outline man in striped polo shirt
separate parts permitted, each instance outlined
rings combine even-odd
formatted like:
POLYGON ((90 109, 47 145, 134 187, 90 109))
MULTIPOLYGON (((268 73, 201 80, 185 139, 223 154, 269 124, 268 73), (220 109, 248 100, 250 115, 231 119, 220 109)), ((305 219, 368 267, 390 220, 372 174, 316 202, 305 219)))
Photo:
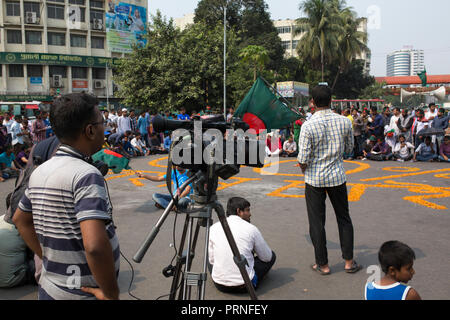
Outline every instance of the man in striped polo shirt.
POLYGON ((315 271, 323 275, 331 274, 328 264, 328 257, 326 244, 325 221, 326 214, 325 203, 327 193, 330 198, 337 218, 341 246, 346 272, 353 274, 362 268, 353 259, 354 235, 352 221, 349 214, 349 209, 346 182, 346 176, 343 164, 343 153, 351 153, 354 145, 353 140, 353 133, 351 120, 335 113, 330 109, 332 93, 330 88, 326 85, 320 85, 312 89, 312 100, 316 108, 316 112, 302 127, 299 143, 299 150, 298 161, 305 176, 305 194, 310 230, 310 235, 315 251, 315 263, 310 267, 315 271))
POLYGON ((13 220, 25 242, 42 260, 42 271, 39 281, 38 299, 42 300, 55 299, 119 299, 118 279, 120 254, 118 241, 112 219, 112 207, 102 174, 88 162, 90 157, 101 149, 104 139, 104 128, 102 115, 97 107, 99 101, 94 97, 85 93, 67 94, 56 100, 51 107, 50 119, 54 130, 61 144, 54 157, 36 168, 30 178, 29 185, 14 216, 13 220))

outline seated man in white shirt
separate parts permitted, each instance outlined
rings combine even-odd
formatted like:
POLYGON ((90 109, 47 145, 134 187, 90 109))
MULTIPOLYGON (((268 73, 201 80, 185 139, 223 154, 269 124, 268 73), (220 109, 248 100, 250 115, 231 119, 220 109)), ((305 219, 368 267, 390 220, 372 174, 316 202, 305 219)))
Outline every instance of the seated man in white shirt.
MULTIPOLYGON (((274 264, 276 259, 276 254, 268 246, 258 228, 250 223, 250 203, 245 199, 238 197, 233 197, 228 200, 227 209, 227 221, 241 255, 245 257, 247 261, 246 269, 250 279, 255 289, 257 289, 263 278, 270 270, 274 264)), ((218 290, 227 293, 243 293, 247 292, 246 286, 238 267, 234 262, 233 258, 233 254, 224 232, 221 223, 217 222, 210 228, 209 249, 209 268, 214 284, 218 290)))
POLYGON ((131 141, 131 144, 136 152, 138 156, 147 156, 150 154, 150 150, 146 148, 145 144, 141 138, 141 133, 137 132, 135 135, 135 139, 134 137, 131 141))
POLYGON ((405 136, 401 135, 400 134, 399 141, 395 146, 393 149, 394 154, 393 155, 395 160, 399 161, 400 162, 408 161, 412 160, 414 153, 414 147, 411 143, 406 141, 405 136))
POLYGON ((298 155, 297 148, 297 144, 294 140, 293 136, 290 136, 288 140, 284 142, 283 146, 283 150, 281 154, 282 157, 297 157, 298 155))

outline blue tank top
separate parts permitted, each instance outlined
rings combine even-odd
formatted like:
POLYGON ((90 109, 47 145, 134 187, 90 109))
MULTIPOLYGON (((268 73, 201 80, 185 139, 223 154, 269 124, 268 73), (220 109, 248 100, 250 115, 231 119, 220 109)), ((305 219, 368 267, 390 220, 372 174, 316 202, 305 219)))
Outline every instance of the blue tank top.
POLYGON ((408 292, 411 287, 402 284, 398 282, 388 286, 381 286, 376 284, 372 282, 373 283, 366 283, 365 290, 365 300, 405 300, 408 292))

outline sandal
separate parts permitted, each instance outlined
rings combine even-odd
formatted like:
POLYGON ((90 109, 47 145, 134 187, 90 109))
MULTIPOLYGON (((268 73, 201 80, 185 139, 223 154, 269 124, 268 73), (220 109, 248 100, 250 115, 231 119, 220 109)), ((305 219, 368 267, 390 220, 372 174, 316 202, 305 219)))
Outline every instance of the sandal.
POLYGON ((345 269, 345 272, 348 273, 353 274, 359 271, 363 268, 361 264, 360 266, 356 261, 353 261, 352 266, 350 269, 345 269))
POLYGON ((330 275, 331 273, 330 271, 326 272, 324 272, 318 264, 313 264, 310 266, 312 270, 320 274, 321 275, 330 275), (315 265, 316 267, 316 268, 314 267, 315 265))
POLYGON ((164 209, 162 206, 155 202, 155 207, 157 207, 159 209, 164 209))

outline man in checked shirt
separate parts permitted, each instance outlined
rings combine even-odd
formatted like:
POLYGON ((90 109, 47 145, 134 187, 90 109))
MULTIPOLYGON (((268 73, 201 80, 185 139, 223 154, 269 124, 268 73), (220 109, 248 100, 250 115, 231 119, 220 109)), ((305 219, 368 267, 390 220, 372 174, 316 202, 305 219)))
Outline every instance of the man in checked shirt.
POLYGON ((326 213, 325 202, 327 194, 330 198, 337 218, 341 247, 345 264, 345 272, 354 274, 363 268, 353 258, 354 236, 352 221, 349 214, 349 210, 345 171, 343 165, 343 153, 351 153, 353 146, 353 132, 351 120, 335 113, 330 109, 332 93, 330 88, 326 85, 320 85, 312 89, 312 97, 316 112, 302 127, 299 143, 299 149, 298 162, 305 176, 305 194, 310 230, 310 236, 315 250, 315 264, 311 265, 312 269, 322 275, 330 275, 326 242, 325 221, 326 213))

